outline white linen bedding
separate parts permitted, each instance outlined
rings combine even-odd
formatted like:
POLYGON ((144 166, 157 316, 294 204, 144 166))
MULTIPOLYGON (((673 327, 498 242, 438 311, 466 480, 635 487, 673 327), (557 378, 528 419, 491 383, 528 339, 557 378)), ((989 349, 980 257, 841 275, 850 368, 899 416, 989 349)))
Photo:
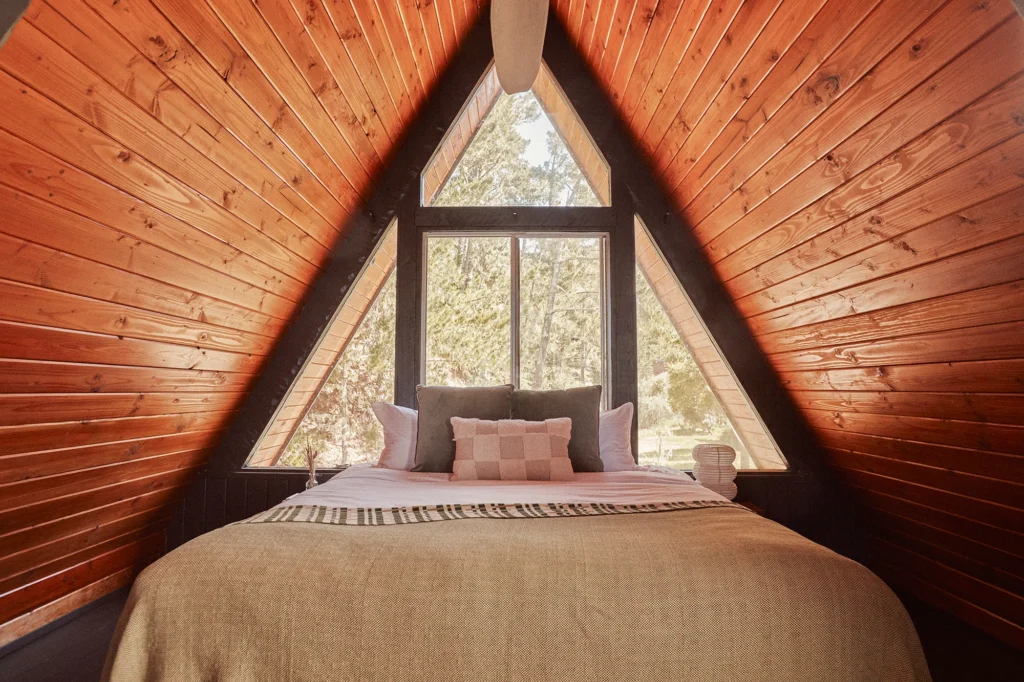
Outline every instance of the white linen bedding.
POLYGON ((596 473, 575 473, 572 481, 451 481, 451 474, 400 471, 357 463, 319 486, 284 500, 277 507, 302 505, 311 506, 362 508, 394 508, 427 505, 560 503, 629 505, 677 502, 726 501, 723 497, 699 485, 683 472, 665 469, 638 469, 631 471, 596 473))

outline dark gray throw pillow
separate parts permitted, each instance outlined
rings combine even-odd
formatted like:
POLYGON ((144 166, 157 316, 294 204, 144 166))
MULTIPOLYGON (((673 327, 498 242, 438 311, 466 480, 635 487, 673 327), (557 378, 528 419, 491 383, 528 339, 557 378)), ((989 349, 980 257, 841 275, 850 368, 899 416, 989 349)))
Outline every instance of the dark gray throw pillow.
POLYGON ((515 390, 512 397, 512 418, 533 421, 541 421, 552 418, 568 417, 572 420, 571 435, 568 447, 570 460, 575 472, 603 472, 603 465, 600 455, 599 432, 601 385, 561 390, 540 391, 528 390, 515 390))
POLYGON ((451 422, 451 417, 475 418, 489 420, 510 419, 513 385, 490 387, 469 387, 417 386, 418 417, 417 438, 414 472, 452 473, 455 456, 454 432, 451 422))

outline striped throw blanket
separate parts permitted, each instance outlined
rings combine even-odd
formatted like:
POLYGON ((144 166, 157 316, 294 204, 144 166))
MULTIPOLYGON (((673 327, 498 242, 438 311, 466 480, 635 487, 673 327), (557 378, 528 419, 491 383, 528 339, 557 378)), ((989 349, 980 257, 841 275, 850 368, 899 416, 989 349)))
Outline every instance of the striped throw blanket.
POLYGON ((741 505, 721 500, 698 500, 643 504, 553 503, 533 503, 511 504, 502 503, 431 505, 386 508, 346 507, 334 507, 313 505, 277 506, 238 523, 269 523, 290 522, 361 526, 382 525, 395 525, 461 519, 479 518, 500 519, 569 517, 645 513, 716 507, 733 507, 744 509, 741 505))

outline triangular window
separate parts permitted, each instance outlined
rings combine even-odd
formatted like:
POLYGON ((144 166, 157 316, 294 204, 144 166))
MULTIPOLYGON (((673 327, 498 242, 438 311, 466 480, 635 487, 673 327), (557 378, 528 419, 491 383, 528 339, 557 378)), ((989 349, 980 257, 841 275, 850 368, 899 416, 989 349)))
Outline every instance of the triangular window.
POLYGON ((731 445, 737 452, 735 466, 739 469, 786 469, 785 460, 758 417, 684 292, 638 219, 635 226, 637 270, 637 300, 639 460, 641 464, 665 465, 685 469, 693 468, 692 448, 699 443, 719 443, 731 445))
POLYGON ((375 256, 364 270, 334 322, 296 381, 264 438, 246 466, 305 466, 304 451, 307 444, 320 452, 319 468, 338 467, 359 462, 376 461, 383 446, 383 433, 371 409, 372 402, 393 400, 395 344, 395 230, 393 226, 384 238, 375 256))
POLYGON ((595 206, 608 205, 608 169, 546 67, 542 68, 532 91, 510 95, 501 92, 493 67, 487 73, 423 173, 423 204, 437 206, 595 206))

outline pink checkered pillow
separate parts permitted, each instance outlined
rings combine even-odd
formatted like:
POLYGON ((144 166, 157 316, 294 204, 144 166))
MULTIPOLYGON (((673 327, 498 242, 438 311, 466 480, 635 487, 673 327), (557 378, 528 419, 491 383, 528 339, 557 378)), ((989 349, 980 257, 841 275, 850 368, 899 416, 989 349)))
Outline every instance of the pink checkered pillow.
POLYGON ((572 423, 570 418, 556 418, 543 421, 505 420, 491 421, 472 418, 451 417, 456 447, 456 453, 453 468, 453 480, 572 480, 573 471, 568 452, 572 423))

